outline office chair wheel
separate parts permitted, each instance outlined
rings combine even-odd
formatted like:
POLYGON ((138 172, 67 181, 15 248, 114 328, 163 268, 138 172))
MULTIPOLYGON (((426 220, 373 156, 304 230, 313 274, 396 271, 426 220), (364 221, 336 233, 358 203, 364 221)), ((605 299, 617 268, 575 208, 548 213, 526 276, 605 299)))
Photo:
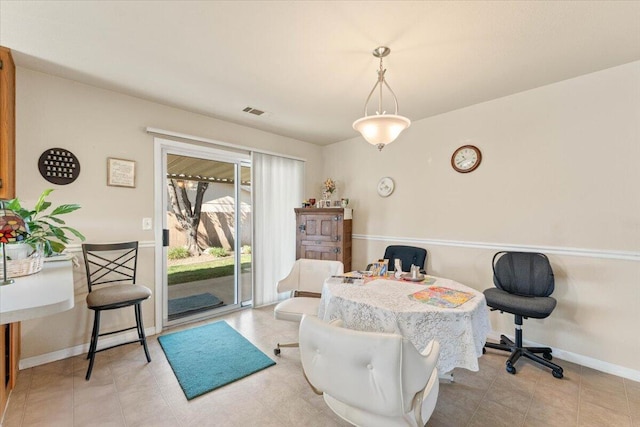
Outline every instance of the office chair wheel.
POLYGON ((280 356, 281 350, 279 348, 275 348, 274 351, 274 355, 276 356, 280 356))
POLYGON ((553 358, 552 354, 549 352, 545 352, 542 354, 544 359, 551 361, 553 358))
POLYGON ((506 371, 511 374, 514 375, 516 374, 516 369, 512 364, 508 363, 507 363, 506 367, 506 371))
POLYGON ((560 379, 563 378, 563 372, 562 370, 554 369, 552 372, 553 377, 560 379))
POLYGON ((484 346, 482 349, 482 354, 486 354, 486 349, 484 346))

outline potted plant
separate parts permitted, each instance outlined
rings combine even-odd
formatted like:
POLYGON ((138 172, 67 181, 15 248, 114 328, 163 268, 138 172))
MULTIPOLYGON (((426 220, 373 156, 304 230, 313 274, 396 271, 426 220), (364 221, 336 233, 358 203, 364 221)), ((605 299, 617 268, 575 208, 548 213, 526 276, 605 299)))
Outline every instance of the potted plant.
POLYGON ((47 189, 43 191, 33 209, 31 210, 24 208, 18 198, 13 199, 6 203, 6 207, 14 212, 23 219, 28 229, 28 236, 22 241, 26 244, 30 245, 33 251, 38 251, 40 247, 46 257, 62 252, 74 236, 84 242, 85 238, 80 232, 75 229, 65 225, 65 221, 59 218, 59 216, 73 212, 80 208, 80 205, 74 204, 64 204, 57 207, 47 213, 46 211, 51 207, 51 202, 46 201, 46 198, 54 189, 47 189))

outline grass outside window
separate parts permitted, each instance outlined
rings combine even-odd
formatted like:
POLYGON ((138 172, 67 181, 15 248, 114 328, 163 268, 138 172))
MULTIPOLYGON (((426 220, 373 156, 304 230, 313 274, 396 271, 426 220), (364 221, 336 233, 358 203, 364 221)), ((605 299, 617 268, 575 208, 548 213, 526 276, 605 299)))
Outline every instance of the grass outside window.
MULTIPOLYGON (((172 285, 221 277, 234 275, 234 257, 228 257, 199 263, 169 266, 167 271, 168 277, 168 286, 172 285)), ((251 268, 251 254, 243 254, 241 257, 241 271, 245 271, 251 268)))

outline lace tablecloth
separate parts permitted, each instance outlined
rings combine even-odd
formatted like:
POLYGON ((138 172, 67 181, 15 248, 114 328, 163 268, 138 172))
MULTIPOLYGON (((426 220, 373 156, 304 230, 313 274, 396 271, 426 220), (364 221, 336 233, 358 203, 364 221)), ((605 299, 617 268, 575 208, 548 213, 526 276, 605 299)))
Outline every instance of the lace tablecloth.
POLYGON ((450 279, 436 278, 435 282, 429 286, 402 281, 381 279, 371 281, 365 284, 354 284, 342 283, 342 279, 329 279, 324 283, 321 302, 318 316, 324 320, 342 319, 345 327, 356 330, 395 333, 402 335, 413 343, 419 351, 423 351, 433 338, 439 341, 441 349, 437 367, 440 373, 448 373, 457 366, 478 372, 478 360, 491 327, 484 294, 450 279), (473 294, 473 298, 455 308, 443 308, 423 302, 410 299, 409 295, 432 286, 440 286, 473 294))

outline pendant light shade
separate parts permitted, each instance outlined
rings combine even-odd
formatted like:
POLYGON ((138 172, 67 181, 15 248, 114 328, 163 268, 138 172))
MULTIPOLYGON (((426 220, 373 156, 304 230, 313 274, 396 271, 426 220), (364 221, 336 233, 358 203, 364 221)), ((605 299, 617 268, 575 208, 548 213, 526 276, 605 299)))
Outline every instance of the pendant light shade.
POLYGON ((375 146, 380 150, 386 145, 394 141, 400 134, 404 130, 410 126, 411 122, 408 118, 398 115, 398 107, 397 98, 385 79, 385 69, 383 69, 382 58, 386 56, 390 53, 390 49, 384 46, 380 46, 373 51, 374 57, 380 58, 380 67, 378 71, 378 79, 370 93, 365 103, 365 116, 353 122, 353 128, 362 134, 366 141, 375 146), (395 108, 395 114, 387 114, 382 108, 382 91, 383 85, 387 88, 393 97, 395 108), (378 110, 375 115, 368 115, 368 104, 376 88, 379 88, 378 110))
POLYGON ((366 116, 356 120, 353 124, 353 128, 362 134, 366 141, 373 145, 377 145, 380 150, 387 144, 393 141, 399 136, 402 131, 410 126, 410 120, 405 117, 398 115, 379 114, 372 116, 366 116))

